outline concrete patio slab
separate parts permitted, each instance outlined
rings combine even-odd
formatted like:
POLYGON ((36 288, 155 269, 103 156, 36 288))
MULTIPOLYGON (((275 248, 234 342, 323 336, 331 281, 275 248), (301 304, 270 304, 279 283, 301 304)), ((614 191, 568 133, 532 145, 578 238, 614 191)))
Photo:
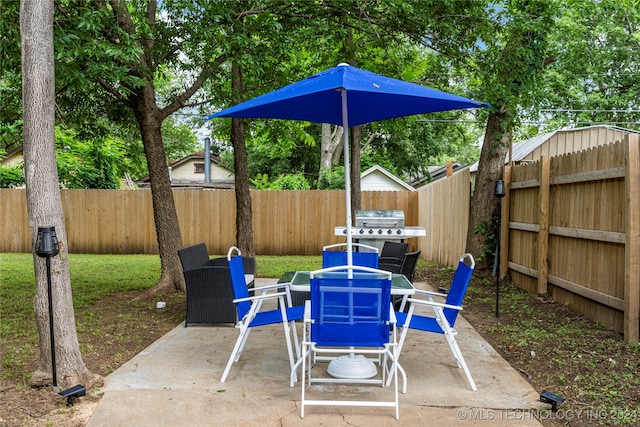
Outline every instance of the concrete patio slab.
MULTIPOLYGON (((105 381, 104 394, 98 403, 87 425, 91 427, 114 426, 188 426, 235 425, 249 426, 354 425, 398 426, 392 408, 348 407, 306 407, 304 420, 300 418, 300 385, 289 388, 289 367, 282 327, 278 325, 252 331, 239 362, 233 366, 226 382, 220 384, 220 378, 238 334, 233 325, 193 326, 186 328, 181 324, 108 376, 105 381)), ((478 388, 477 392, 472 391, 463 371, 458 367, 443 336, 410 331, 400 359, 408 378, 406 394, 400 394, 400 423, 410 425, 442 425, 541 426, 536 417, 549 407, 539 402, 539 394, 460 316, 457 325, 457 340, 478 388)), ((311 391, 320 397, 324 392, 355 396, 358 400, 379 397, 387 399, 392 389, 368 386, 325 385, 312 387, 311 391)), ((267 279, 258 279, 257 286, 275 281, 267 279)), ((416 283, 416 287, 427 288, 426 283, 416 283)))

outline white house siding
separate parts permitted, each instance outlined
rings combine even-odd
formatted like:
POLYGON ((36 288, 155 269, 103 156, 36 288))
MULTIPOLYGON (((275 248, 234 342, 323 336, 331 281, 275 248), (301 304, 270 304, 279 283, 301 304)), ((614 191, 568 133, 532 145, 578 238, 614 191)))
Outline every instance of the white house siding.
MULTIPOLYGON (((172 181, 179 181, 200 182, 204 182, 204 173, 195 173, 195 164, 199 163, 202 164, 203 160, 192 159, 194 160, 189 160, 177 166, 172 167, 171 175, 172 181)), ((233 180, 233 174, 227 170, 218 166, 212 162, 211 165, 211 181, 218 181, 233 180)))
POLYGON ((382 174, 378 173, 372 173, 361 179, 361 191, 405 191, 408 189, 388 178, 382 174))

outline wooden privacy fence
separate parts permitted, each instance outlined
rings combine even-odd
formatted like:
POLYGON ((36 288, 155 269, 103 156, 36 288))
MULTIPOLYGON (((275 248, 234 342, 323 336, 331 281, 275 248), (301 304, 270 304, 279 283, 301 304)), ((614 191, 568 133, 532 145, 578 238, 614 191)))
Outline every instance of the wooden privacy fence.
MULTIPOLYGON (((107 253, 118 254, 137 253, 158 254, 154 223, 151 194, 150 190, 61 190, 69 250, 73 253, 107 253)), ((251 191, 253 215, 254 244, 256 252, 263 255, 319 255, 323 245, 345 241, 343 237, 334 235, 334 228, 345 224, 345 203, 344 190, 326 191, 251 191)), ((225 254, 230 246, 235 244, 235 195, 233 190, 174 190, 174 197, 184 246, 205 241, 211 254, 225 254)), ((4 252, 31 252, 31 247, 25 190, 0 189, 0 228, 8 238, 0 240, 0 250, 4 252)), ((418 225, 418 193, 405 191, 362 192, 362 205, 364 209, 398 209, 404 211, 406 225, 418 225)), ((416 238, 410 242, 417 247, 416 238)))
POLYGON ((640 160, 638 135, 628 135, 623 141, 578 152, 505 169, 507 195, 502 203, 502 238, 501 275, 508 269, 514 283, 520 288, 540 294, 550 292, 556 302, 563 304, 593 320, 624 333, 626 341, 637 342, 639 335, 640 285, 640 160))
MULTIPOLYGON (((149 190, 61 190, 69 251, 75 253, 107 253, 118 254, 139 253, 158 254, 151 195, 149 190)), ((344 225, 345 211, 344 191, 251 191, 255 252, 264 255, 319 255, 323 245, 345 241, 343 237, 334 235, 334 227, 344 225)), ((469 172, 465 170, 420 189, 419 192, 397 191, 364 191, 361 198, 363 209, 398 209, 405 212, 405 225, 418 225, 427 228, 427 237, 409 239, 413 249, 422 250, 422 258, 454 266, 464 250, 468 220, 469 192, 469 172)), ((225 254, 229 246, 235 245, 235 195, 233 190, 174 190, 174 196, 184 246, 206 241, 210 254, 225 254)), ((25 190, 0 189, 0 228, 6 238, 0 240, 0 252, 31 252, 25 190)))
POLYGON ((418 247, 421 251, 421 258, 442 264, 456 266, 461 255, 465 253, 467 233, 469 221, 470 201, 470 174, 469 169, 465 168, 446 178, 438 180, 423 187, 418 190, 419 195, 418 224, 427 227, 426 237, 418 239, 418 247))

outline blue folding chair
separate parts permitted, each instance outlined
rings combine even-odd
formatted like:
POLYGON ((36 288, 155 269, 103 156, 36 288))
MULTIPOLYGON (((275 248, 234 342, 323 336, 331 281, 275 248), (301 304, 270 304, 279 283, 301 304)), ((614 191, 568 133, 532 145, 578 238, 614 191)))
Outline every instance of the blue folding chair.
POLYGON ((291 298, 288 286, 281 284, 276 284, 269 286, 247 288, 243 260, 239 249, 234 246, 229 249, 227 258, 231 273, 235 299, 233 301, 236 305, 239 321, 235 326, 239 331, 239 335, 221 378, 221 382, 225 382, 233 363, 238 361, 252 328, 267 325, 282 323, 283 325, 291 369, 293 370, 295 363, 291 340, 291 333, 293 332, 296 353, 296 357, 300 357, 297 334, 295 328, 295 321, 303 319, 304 311, 304 306, 291 307, 291 298), (279 302, 279 309, 266 311, 260 311, 264 301, 277 298, 279 302), (237 252, 237 256, 232 256, 233 252, 237 252), (250 291, 255 296, 249 296, 250 291), (278 288, 283 289, 277 292, 278 288))
POLYGON ((454 326, 459 313, 462 309, 462 303, 475 266, 475 262, 472 255, 468 253, 461 256, 448 294, 435 293, 416 289, 415 294, 404 301, 409 303, 408 313, 396 312, 398 327, 402 328, 399 344, 398 355, 400 353, 405 341, 407 333, 410 329, 441 334, 444 335, 458 365, 465 373, 473 391, 478 391, 455 339, 457 332, 454 326), (415 314, 415 310, 420 307, 429 308, 433 316, 427 316, 415 314), (434 297, 444 298, 444 303, 434 301, 434 297), (466 258, 470 264, 465 263, 466 258))
MULTIPOLYGON (((378 248, 364 244, 352 243, 352 246, 361 250, 356 252, 352 252, 352 257, 353 265, 364 266, 378 269, 378 248)), ((338 247, 342 247, 346 245, 346 243, 339 243, 337 244, 329 245, 323 247, 322 257, 322 269, 337 266, 343 266, 347 265, 347 251, 341 251, 329 250, 338 247)))
MULTIPOLYGON (((398 371, 403 377, 406 392, 406 376, 397 362, 397 351, 395 321, 395 316, 390 302, 391 274, 367 267, 353 266, 346 271, 344 265, 311 272, 311 300, 305 305, 305 322, 301 361, 302 369, 301 417, 304 418, 305 406, 311 405, 332 406, 362 406, 395 407, 395 417, 399 420, 398 381, 398 371), (385 388, 387 376, 394 379, 394 401, 366 400, 319 400, 307 399, 306 386, 318 383, 377 384, 385 388), (338 378, 312 375, 314 365, 319 361, 340 359, 336 355, 351 357, 354 353, 363 358, 365 363, 377 362, 381 367, 381 372, 374 371, 375 378, 346 375, 338 378), (375 359, 367 359, 362 355, 376 355, 375 359)), ((292 370, 292 383, 295 374, 292 370)))

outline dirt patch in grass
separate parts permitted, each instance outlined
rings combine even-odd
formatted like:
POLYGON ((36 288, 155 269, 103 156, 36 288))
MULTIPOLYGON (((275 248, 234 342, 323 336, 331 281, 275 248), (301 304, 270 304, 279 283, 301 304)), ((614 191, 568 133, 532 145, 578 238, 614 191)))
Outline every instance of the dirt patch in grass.
MULTIPOLYGON (((540 419, 541 425, 550 426, 638 425, 640 421, 640 352, 637 344, 625 345, 622 335, 601 326, 572 311, 563 305, 555 303, 548 297, 528 294, 518 289, 506 279, 500 284, 499 317, 496 317, 496 285, 490 271, 475 271, 464 305, 463 315, 489 344, 539 392, 547 390, 566 398, 565 402, 558 405, 558 413, 545 412, 540 419)), ((452 269, 433 266, 420 271, 421 277, 432 285, 448 287, 452 276, 452 269)))
MULTIPOLYGON (((144 300, 136 300, 136 295, 124 294, 111 295, 88 307, 77 310, 75 314, 79 341, 84 362, 89 370, 104 377, 116 369, 183 321, 186 305, 183 294, 178 293, 144 300), (166 309, 156 309, 156 301, 166 301, 166 309)), ((50 386, 40 389, 28 387, 28 375, 34 371, 37 365, 37 349, 35 355, 28 360, 21 378, 0 376, 0 426, 52 426, 73 427, 86 425, 102 393, 99 388, 87 390, 86 396, 76 400, 72 406, 68 407, 66 399, 52 392, 50 386)))
MULTIPOLYGON (((465 304, 464 316, 489 343, 539 392, 549 390, 566 398, 555 416, 547 416, 539 420, 545 426, 637 425, 640 411, 639 346, 625 344, 620 334, 605 329, 547 298, 523 293, 507 282, 501 284, 500 317, 495 318, 495 280, 489 272, 475 271, 465 304)), ((89 307, 75 311, 84 362, 92 372, 106 376, 184 320, 185 307, 184 294, 175 294, 144 300, 135 300, 136 295, 116 294, 103 299, 89 307), (165 309, 155 309, 158 299, 168 302, 165 309)), ((100 389, 90 390, 70 408, 63 399, 47 389, 31 389, 27 377, 36 367, 37 350, 27 363, 22 375, 0 376, 0 426, 85 426, 100 397, 100 389)), ((430 264, 426 266, 421 263, 415 280, 427 280, 431 285, 449 287, 453 269, 430 264)))

